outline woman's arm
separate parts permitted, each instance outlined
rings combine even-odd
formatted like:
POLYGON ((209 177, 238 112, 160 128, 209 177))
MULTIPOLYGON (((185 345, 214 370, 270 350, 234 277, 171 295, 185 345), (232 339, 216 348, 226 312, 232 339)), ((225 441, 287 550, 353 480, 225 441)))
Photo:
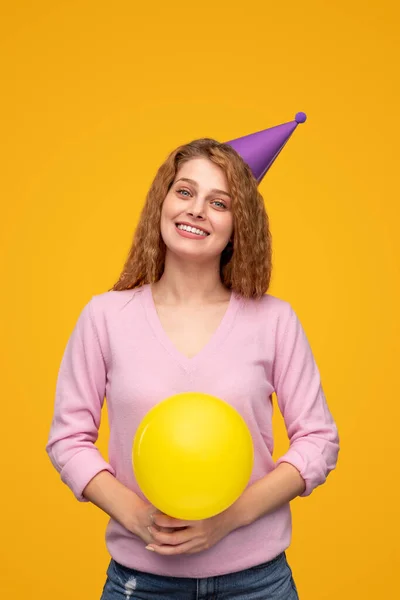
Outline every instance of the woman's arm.
POLYGON ((90 501, 127 529, 140 537, 147 543, 150 539, 147 528, 151 522, 150 515, 155 509, 116 479, 114 469, 102 456, 95 444, 98 436, 105 393, 106 379, 106 366, 92 314, 94 298, 83 308, 65 349, 58 375, 54 412, 46 450, 54 466, 79 501, 84 502, 90 501))
POLYGON ((98 437, 106 385, 106 365, 97 335, 92 314, 93 298, 82 310, 64 351, 59 370, 56 387, 54 411, 46 450, 53 465, 60 475, 62 480, 71 490, 79 501, 86 502, 81 490, 99 473, 106 470, 115 475, 114 469, 103 457, 96 445, 98 437))
POLYGON ((251 524, 256 520, 265 515, 276 510, 285 504, 304 493, 306 485, 298 470, 289 463, 281 463, 270 473, 266 475, 247 488, 241 496, 228 510, 229 517, 236 526, 235 528, 251 524))
POLYGON ((151 505, 139 498, 139 496, 120 482, 109 472, 105 470, 97 474, 85 487, 82 494, 85 499, 91 502, 128 530, 137 535, 147 543, 152 540, 147 528, 152 523, 151 516, 156 509, 151 505))
POLYGON ((87 485, 84 489, 82 494, 85 499, 91 502, 125 527, 128 525, 127 520, 132 521, 132 516, 146 505, 135 493, 120 482, 108 471, 104 470, 97 474, 87 485))
POLYGON ((337 426, 329 409, 321 383, 319 370, 305 332, 294 310, 288 305, 287 314, 282 319, 281 327, 278 327, 277 344, 273 373, 273 382, 278 404, 284 419, 290 445, 288 451, 276 461, 276 465, 289 463, 298 470, 306 484, 301 496, 307 496, 318 486, 324 483, 328 475, 336 467, 339 451, 339 438, 337 426))

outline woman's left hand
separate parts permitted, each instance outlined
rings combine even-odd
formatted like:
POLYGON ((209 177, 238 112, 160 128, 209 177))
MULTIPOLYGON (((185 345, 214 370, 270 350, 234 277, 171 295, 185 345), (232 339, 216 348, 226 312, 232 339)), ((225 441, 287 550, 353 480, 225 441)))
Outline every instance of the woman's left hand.
POLYGON ((225 512, 204 520, 189 521, 179 520, 160 513, 153 514, 153 526, 148 528, 153 540, 146 548, 152 550, 161 555, 168 555, 191 554, 203 551, 209 549, 237 527, 229 513, 225 512), (174 528, 175 531, 167 533, 164 528, 174 528))

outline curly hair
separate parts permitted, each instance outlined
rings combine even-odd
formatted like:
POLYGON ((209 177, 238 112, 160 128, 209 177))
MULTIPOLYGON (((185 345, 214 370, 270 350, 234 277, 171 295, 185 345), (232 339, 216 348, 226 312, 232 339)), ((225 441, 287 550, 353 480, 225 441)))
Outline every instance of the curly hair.
POLYGON ((264 204, 264 200, 257 187, 257 182, 248 166, 234 149, 229 145, 210 138, 202 138, 180 146, 169 154, 166 160, 159 168, 148 192, 126 261, 119 279, 109 291, 122 291, 158 281, 163 274, 165 262, 166 248, 160 232, 160 225, 162 205, 180 167, 183 163, 195 158, 207 158, 224 170, 232 200, 233 232, 232 239, 221 253, 220 266, 221 281, 228 288, 246 298, 259 298, 268 291, 272 268, 272 250, 269 220, 264 204))

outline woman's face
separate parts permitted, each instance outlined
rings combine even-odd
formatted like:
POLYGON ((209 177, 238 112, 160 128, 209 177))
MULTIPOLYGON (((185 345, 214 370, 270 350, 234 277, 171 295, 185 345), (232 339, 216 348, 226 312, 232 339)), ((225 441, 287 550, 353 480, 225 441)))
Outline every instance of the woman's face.
POLYGON ((181 255, 201 261, 220 256, 232 236, 233 230, 232 199, 229 194, 226 178, 222 169, 206 158, 196 158, 184 163, 178 171, 171 187, 163 203, 161 217, 161 234, 168 250, 181 255))

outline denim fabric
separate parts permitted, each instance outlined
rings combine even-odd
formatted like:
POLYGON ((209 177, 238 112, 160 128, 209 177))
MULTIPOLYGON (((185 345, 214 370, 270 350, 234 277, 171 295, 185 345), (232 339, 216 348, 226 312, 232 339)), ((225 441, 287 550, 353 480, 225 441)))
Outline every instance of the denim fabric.
POLYGON ((236 573, 198 579, 192 578, 180 578, 156 575, 139 571, 125 567, 111 559, 107 572, 107 578, 100 600, 252 600, 299 600, 298 595, 291 571, 286 559, 286 554, 282 553, 273 560, 236 573))

